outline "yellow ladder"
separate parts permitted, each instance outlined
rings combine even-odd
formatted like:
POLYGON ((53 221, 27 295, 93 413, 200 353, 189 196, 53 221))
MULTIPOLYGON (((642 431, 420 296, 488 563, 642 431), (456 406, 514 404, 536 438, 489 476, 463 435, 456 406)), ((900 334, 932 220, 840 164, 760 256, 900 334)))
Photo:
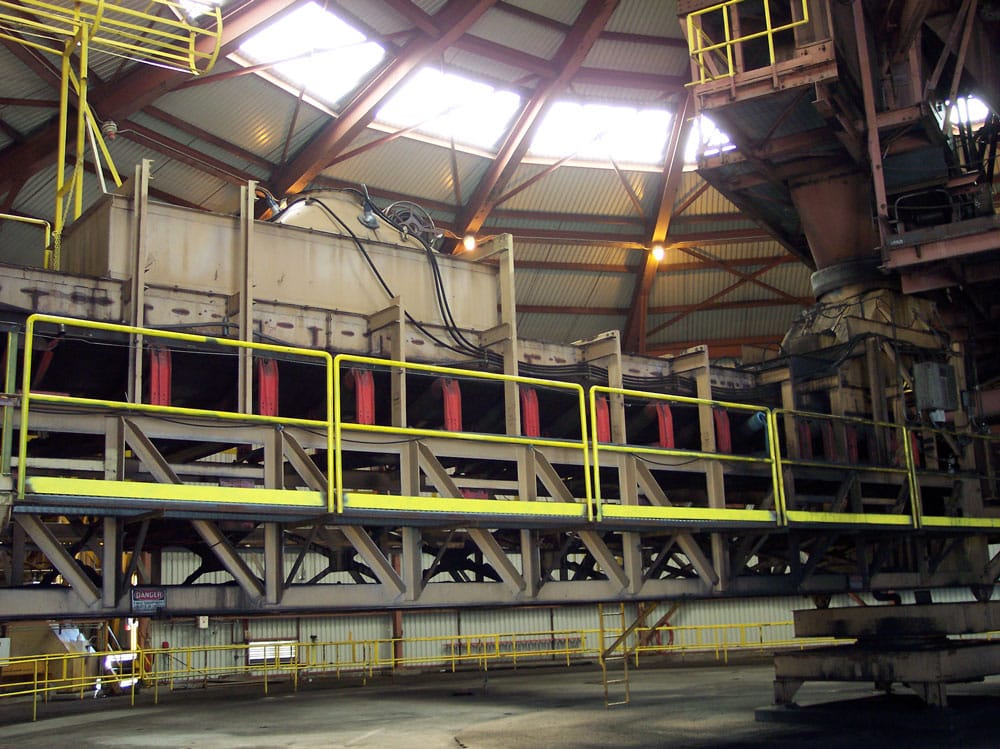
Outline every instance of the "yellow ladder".
POLYGON ((620 602, 616 604, 598 604, 600 662, 602 673, 605 708, 628 704, 630 700, 628 654, 626 644, 627 640, 625 620, 625 604, 620 602))

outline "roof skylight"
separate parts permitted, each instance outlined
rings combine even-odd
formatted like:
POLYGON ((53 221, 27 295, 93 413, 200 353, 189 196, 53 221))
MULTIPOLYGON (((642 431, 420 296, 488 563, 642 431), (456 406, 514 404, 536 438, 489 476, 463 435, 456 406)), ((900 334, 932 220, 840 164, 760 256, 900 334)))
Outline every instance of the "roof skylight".
POLYGON ((520 105, 520 97, 512 92, 495 89, 489 85, 427 67, 418 72, 384 103, 376 113, 376 120, 398 128, 414 127, 417 131, 444 138, 453 138, 456 142, 481 148, 489 148, 496 145, 520 105))
POLYGON ((605 161, 611 159, 620 162, 658 164, 663 160, 672 114, 666 110, 654 109, 639 110, 622 106, 557 102, 552 106, 534 137, 529 152, 535 155, 562 158, 568 156, 584 160, 605 161))
POLYGON ((333 104, 350 91, 374 68, 384 59, 385 51, 380 45, 366 40, 364 35, 314 2, 309 2, 286 15, 249 38, 240 45, 240 52, 254 63, 274 63, 273 70, 290 83, 302 87, 313 96, 333 104))
POLYGON ((704 114, 699 114, 694 121, 685 146, 684 159, 686 164, 694 164, 702 157, 715 155, 735 148, 728 135, 723 132, 704 114))

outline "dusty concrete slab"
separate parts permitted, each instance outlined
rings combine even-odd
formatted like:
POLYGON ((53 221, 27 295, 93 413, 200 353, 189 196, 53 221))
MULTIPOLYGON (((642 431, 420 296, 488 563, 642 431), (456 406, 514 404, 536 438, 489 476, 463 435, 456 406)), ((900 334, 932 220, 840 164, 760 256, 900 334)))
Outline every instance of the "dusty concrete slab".
MULTIPOLYGON (((855 723, 783 724, 754 722, 754 709, 770 703, 774 669, 765 663, 720 667, 645 668, 632 673, 632 705, 608 710, 603 707, 600 672, 592 666, 524 669, 483 673, 438 673, 377 678, 365 684, 357 680, 315 680, 293 693, 290 683, 272 684, 266 697, 260 684, 161 693, 161 704, 154 706, 149 691, 138 694, 135 707, 129 707, 127 697, 78 700, 61 699, 39 707, 39 720, 31 724, 31 704, 0 703, 0 747, 24 749, 59 746, 110 749, 234 749, 353 747, 455 749, 622 747, 790 747, 808 744, 810 748, 907 746, 912 747, 983 747, 1000 745, 1000 733, 988 717, 1000 704, 1000 681, 954 687, 957 694, 978 695, 979 704, 993 705, 973 721, 958 721, 952 730, 932 732, 874 718, 855 723)), ((804 686, 798 698, 801 704, 870 697, 872 690, 854 685, 816 684, 804 686)))

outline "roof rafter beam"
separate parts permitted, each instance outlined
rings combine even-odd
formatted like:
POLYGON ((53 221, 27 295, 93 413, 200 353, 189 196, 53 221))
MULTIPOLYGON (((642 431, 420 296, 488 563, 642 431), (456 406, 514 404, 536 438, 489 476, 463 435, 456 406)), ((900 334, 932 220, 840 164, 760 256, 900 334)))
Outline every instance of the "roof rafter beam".
MULTIPOLYGON (((683 98, 675 112, 667 144, 667 152, 659 186, 658 209, 650 234, 650 247, 661 244, 667 237, 683 173, 684 161, 684 147, 690 127, 690 113, 693 107, 693 98, 690 93, 683 98)), ((648 300, 660 261, 649 251, 640 276, 637 277, 623 336, 623 345, 626 350, 644 353, 646 345, 646 333, 648 318, 648 300)))
POLYGON ((561 92, 577 72, 604 27, 619 4, 619 0, 588 0, 552 61, 561 72, 540 85, 536 93, 522 109, 501 148, 456 222, 458 234, 475 233, 482 227, 494 204, 496 195, 503 191, 527 150, 537 129, 557 94, 561 92))
POLYGON ((121 136, 143 145, 200 171, 234 185, 243 186, 250 180, 257 180, 257 176, 237 169, 226 163, 208 155, 196 151, 188 145, 173 140, 134 122, 126 121, 121 136))
MULTIPOLYGON (((582 263, 550 261, 517 260, 517 268, 523 270, 541 270, 583 272, 616 273, 636 273, 638 267, 634 265, 620 265, 608 263, 582 263)), ((757 267, 771 263, 779 264, 802 263, 799 259, 789 254, 788 255, 760 257, 754 258, 739 258, 727 262, 734 267, 757 267)), ((681 263, 660 263, 660 272, 685 272, 714 271, 715 269, 701 261, 681 263)))
POLYGON ((706 345, 713 358, 724 356, 739 356, 743 346, 754 346, 772 348, 779 348, 784 333, 770 335, 749 336, 734 338, 668 342, 651 345, 646 353, 652 356, 658 356, 666 354, 677 353, 699 345, 706 345))
POLYGON ((384 4, 402 16, 418 30, 430 36, 437 37, 440 32, 431 15, 425 12, 409 0, 383 0, 384 4))
POLYGON ((433 17, 440 34, 435 37, 424 34, 414 38, 401 49, 398 56, 365 83, 337 117, 322 128, 295 158, 273 176, 271 187, 275 194, 294 194, 302 191, 351 142, 363 131, 372 120, 377 106, 413 72, 422 64, 442 53, 454 44, 497 0, 452 0, 433 17))

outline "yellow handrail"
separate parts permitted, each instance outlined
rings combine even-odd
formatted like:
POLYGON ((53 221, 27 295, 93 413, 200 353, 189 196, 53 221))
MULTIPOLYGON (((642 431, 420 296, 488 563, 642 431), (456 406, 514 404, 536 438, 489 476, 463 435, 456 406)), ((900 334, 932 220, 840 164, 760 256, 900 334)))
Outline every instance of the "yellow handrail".
MULTIPOLYGON (((742 522, 780 526, 792 522, 906 526, 961 529, 1000 528, 1000 516, 994 509, 965 516, 925 515, 921 494, 921 476, 933 472, 917 468, 912 441, 917 435, 932 434, 959 443, 969 439, 992 447, 999 441, 996 437, 845 416, 765 408, 745 404, 593 385, 586 395, 579 384, 406 362, 349 354, 334 356, 322 351, 34 313, 27 321, 24 353, 18 455, 17 498, 25 499, 29 463, 27 456, 31 405, 41 403, 168 416, 193 417, 324 430, 327 485, 323 493, 254 489, 247 493, 232 487, 197 487, 207 500, 322 507, 328 512, 342 513, 345 509, 344 462, 345 433, 372 433, 413 438, 429 437, 463 441, 579 451, 584 474, 584 496, 573 501, 531 502, 454 498, 366 497, 365 510, 404 510, 423 509, 464 513, 557 515, 600 522, 608 509, 615 518, 648 519, 742 522), (161 339, 319 360, 325 368, 325 419, 286 417, 38 392, 32 390, 32 359, 38 324, 126 334, 141 339, 161 339), (502 383, 511 383, 563 390, 577 401, 580 435, 563 439, 344 422, 341 387, 345 367, 377 367, 502 383), (705 507, 632 507, 606 503, 601 496, 601 453, 678 457, 724 463, 768 466, 775 503, 774 510, 705 507), (764 454, 734 454, 701 450, 599 442, 596 401, 598 394, 763 414, 766 443, 764 454), (789 508, 785 472, 793 469, 842 470, 847 466, 862 472, 882 474, 907 485, 910 497, 910 513, 818 512, 789 508), (821 460, 788 452, 787 440, 780 438, 802 420, 826 422, 841 429, 852 426, 897 436, 892 452, 884 449, 870 466, 848 459, 821 460), (588 396, 590 412, 589 429, 587 421, 588 396)), ((190 499, 175 485, 40 476, 32 479, 32 491, 48 494, 157 499, 190 499)))
POLYGON ((810 468, 842 471, 846 468, 869 473, 903 477, 910 495, 910 511, 908 515, 849 512, 824 512, 786 508, 786 514, 790 521, 805 522, 845 522, 873 525, 892 525, 916 527, 920 526, 919 485, 915 474, 909 433, 905 425, 901 424, 858 417, 775 409, 775 434, 778 435, 778 423, 784 420, 785 429, 796 429, 799 422, 824 422, 831 425, 831 434, 834 425, 839 425, 843 429, 849 426, 867 428, 874 436, 879 432, 896 434, 898 460, 893 464, 893 457, 887 450, 871 463, 860 463, 860 457, 842 456, 840 460, 818 460, 801 456, 801 445, 798 456, 788 455, 780 449, 781 442, 776 439, 777 451, 777 468, 782 477, 782 486, 785 487, 784 474, 786 468, 810 468))
POLYGON ((742 510, 719 508, 676 508, 677 517, 689 516, 693 519, 708 520, 745 520, 758 522, 762 520, 780 523, 784 513, 783 494, 777 460, 774 417, 770 409, 758 406, 685 396, 671 395, 603 386, 592 386, 589 391, 589 400, 591 416, 591 446, 593 453, 595 500, 598 510, 598 519, 602 519, 605 506, 601 496, 600 465, 600 451, 627 454, 644 454, 710 460, 723 462, 767 465, 769 469, 776 509, 774 513, 762 510, 742 510), (598 437, 597 394, 604 394, 685 405, 700 406, 764 414, 764 430, 766 446, 766 456, 732 454, 692 449, 640 446, 632 444, 618 444, 602 443, 598 437))
POLYGON ((976 528, 993 529, 1000 528, 1000 508, 995 504, 1000 498, 1000 465, 995 460, 1000 457, 1000 436, 992 434, 982 434, 969 430, 960 431, 932 426, 910 426, 907 431, 912 438, 907 440, 907 445, 915 492, 918 499, 921 527, 944 528, 976 528), (969 452, 978 446, 982 453, 981 457, 986 463, 986 472, 971 471, 971 475, 983 483, 993 503, 991 508, 984 508, 983 516, 972 516, 954 513, 945 515, 926 512, 922 491, 921 476, 932 476, 952 475, 957 479, 970 476, 970 471, 959 466, 928 467, 926 454, 923 467, 916 466, 917 459, 913 452, 913 439, 922 442, 928 437, 946 442, 953 453, 969 452))
MULTIPOLYGON (((584 470, 586 515, 588 520, 594 519, 586 424, 586 405, 583 387, 578 384, 545 380, 537 378, 460 369, 452 367, 407 362, 350 354, 340 354, 334 358, 334 434, 338 448, 334 467, 336 511, 341 512, 344 507, 343 474, 343 429, 408 437, 436 437, 485 443, 547 447, 571 448, 580 451, 584 470), (460 378, 535 386, 565 390, 577 396, 579 415, 580 439, 560 439, 466 432, 453 432, 445 430, 371 424, 348 423, 343 421, 341 407, 341 374, 345 364, 351 364, 436 374, 460 378)), ((461 505, 456 505, 455 509, 461 512, 461 505)))
MULTIPOLYGON (((808 0, 798 0, 801 4, 802 18, 777 26, 772 26, 770 0, 763 0, 765 28, 760 31, 735 37, 732 33, 732 24, 730 20, 730 9, 743 3, 745 0, 726 0, 726 1, 689 13, 686 18, 687 36, 690 56, 698 72, 698 76, 689 85, 702 84, 716 80, 733 77, 736 73, 733 56, 734 47, 748 41, 767 37, 770 66, 774 66, 776 62, 774 43, 774 35, 809 23, 808 0), (714 13, 720 13, 723 27, 723 40, 714 43, 704 30, 704 17, 714 13), (705 60, 706 54, 725 49, 726 70, 718 74, 711 73, 705 60)), ((791 6, 796 0, 789 0, 791 6)))
MULTIPOLYGON (((109 410, 186 417, 203 417, 248 423, 272 424, 278 426, 299 426, 324 429, 327 437, 328 475, 332 474, 334 446, 333 413, 333 358, 328 352, 282 345, 251 342, 165 330, 161 330, 43 314, 33 314, 27 319, 25 340, 18 458, 19 462, 17 490, 19 499, 24 499, 25 495, 30 405, 32 401, 73 406, 83 406, 109 410), (326 375, 326 404, 327 418, 323 420, 275 416, 208 409, 148 404, 138 401, 120 401, 50 393, 32 392, 32 354, 36 327, 41 324, 125 334, 134 336, 217 346, 316 359, 324 364, 326 375)), ((132 397, 139 399, 142 395, 137 393, 132 397)))
MULTIPOLYGON (((284 641, 94 652, 79 652, 20 656, 0 660, 4 680, 0 687, 0 699, 32 697, 34 720, 39 700, 46 701, 55 694, 77 695, 80 700, 103 689, 128 690, 130 705, 136 704, 136 685, 153 690, 153 701, 158 703, 161 684, 169 689, 188 684, 231 683, 232 676, 257 679, 266 694, 276 678, 289 679, 296 690, 301 676, 365 676, 414 667, 445 667, 455 672, 462 665, 484 670, 497 663, 518 664, 542 660, 571 664, 573 660, 597 658, 601 651, 597 628, 571 628, 520 632, 500 631, 419 637, 347 639, 315 642, 284 641), (254 648, 260 650, 258 659, 250 656, 254 648)), ((637 644, 628 649, 638 666, 640 655, 700 652, 714 653, 717 660, 728 662, 728 653, 737 650, 770 650, 840 642, 834 638, 790 638, 791 621, 723 624, 677 625, 636 629, 637 644), (660 641, 640 644, 656 635, 660 641)))
POLYGON ((50 223, 45 220, 29 217, 5 213, 0 213, 0 220, 9 220, 43 227, 45 240, 43 249, 44 253, 43 263, 43 267, 50 268, 50 248, 52 228, 50 223))

